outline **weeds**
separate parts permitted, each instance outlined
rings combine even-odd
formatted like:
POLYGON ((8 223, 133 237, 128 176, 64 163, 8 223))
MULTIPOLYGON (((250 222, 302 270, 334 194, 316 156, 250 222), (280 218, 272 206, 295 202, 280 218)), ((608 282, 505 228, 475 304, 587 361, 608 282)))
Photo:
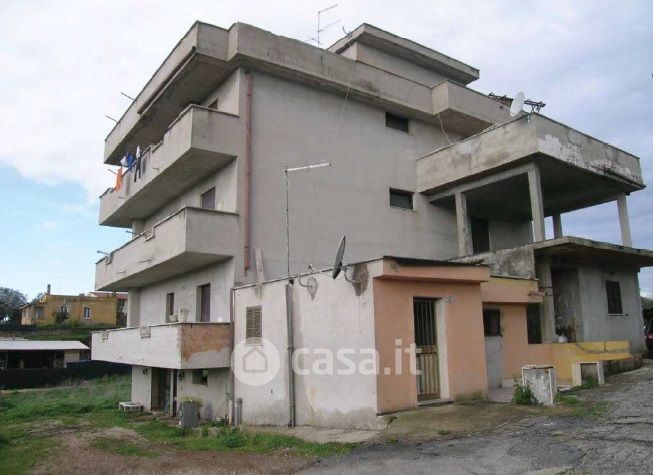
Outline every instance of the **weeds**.
POLYGON ((145 448, 138 444, 131 442, 113 438, 101 437, 93 440, 90 445, 94 448, 124 456, 133 456, 151 458, 155 458, 159 456, 159 453, 145 448))
POLYGON ((515 377, 514 382, 514 394, 512 400, 513 404, 523 405, 527 405, 531 406, 535 405, 539 405, 539 403, 535 397, 528 383, 524 384, 520 383, 515 377))

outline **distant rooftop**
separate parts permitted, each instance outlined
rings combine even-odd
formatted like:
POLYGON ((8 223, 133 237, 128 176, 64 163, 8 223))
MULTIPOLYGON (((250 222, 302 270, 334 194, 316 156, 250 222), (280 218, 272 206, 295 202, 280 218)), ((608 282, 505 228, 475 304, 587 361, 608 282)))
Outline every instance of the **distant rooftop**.
POLYGON ((0 351, 55 351, 78 350, 87 350, 90 348, 78 341, 33 341, 22 339, 0 339, 0 351))

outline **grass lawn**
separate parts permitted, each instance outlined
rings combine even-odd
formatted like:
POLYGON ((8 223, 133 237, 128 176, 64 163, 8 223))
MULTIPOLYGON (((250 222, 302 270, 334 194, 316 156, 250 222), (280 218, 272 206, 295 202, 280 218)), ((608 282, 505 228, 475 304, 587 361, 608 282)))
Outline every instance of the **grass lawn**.
POLYGON ((142 457, 157 458, 161 453, 173 450, 205 450, 230 451, 243 453, 278 454, 314 457, 321 457, 345 453, 351 450, 356 444, 327 443, 323 444, 308 442, 286 435, 256 432, 210 424, 191 430, 183 429, 143 413, 125 413, 117 410, 118 401, 129 399, 130 380, 128 376, 112 376, 95 381, 42 389, 15 391, 5 391, 0 394, 0 474, 26 473, 40 460, 60 450, 64 450, 62 439, 64 434, 72 435, 83 434, 80 438, 92 449, 126 457, 142 457), (135 432, 140 438, 125 440, 108 433, 113 427, 135 432))

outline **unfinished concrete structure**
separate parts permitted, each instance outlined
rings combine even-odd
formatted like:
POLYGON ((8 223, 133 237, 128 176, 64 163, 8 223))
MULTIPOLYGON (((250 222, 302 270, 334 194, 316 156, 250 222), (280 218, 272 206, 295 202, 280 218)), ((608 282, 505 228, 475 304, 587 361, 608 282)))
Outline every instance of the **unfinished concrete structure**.
POLYGON ((101 196, 100 225, 130 227, 135 237, 96 264, 96 287, 103 291, 129 290, 128 328, 93 334, 93 358, 133 364, 132 398, 149 407, 175 411, 175 402, 187 397, 201 398, 204 417, 224 415, 229 376, 230 324, 233 320, 229 289, 286 274, 284 167, 329 162, 333 166, 292 179, 289 193, 292 240, 290 271, 294 275, 310 264, 324 268, 332 264, 334 245, 344 233, 349 238, 349 259, 357 262, 388 254, 435 261, 458 258, 474 263, 487 262, 494 274, 538 279, 545 299, 531 325, 541 341, 553 342, 557 318, 574 339, 628 339, 636 350, 642 343, 634 331, 639 322, 638 267, 652 263, 653 254, 631 248, 625 195, 643 187, 638 158, 535 113, 511 119, 501 103, 466 86, 480 76, 476 68, 365 23, 326 50, 239 23, 227 29, 197 22, 177 44, 106 138, 104 162, 114 166, 139 147, 144 152, 116 185, 101 196), (618 200, 624 247, 562 238, 561 213, 610 200, 618 200), (544 217, 554 215, 557 240, 545 241, 544 217), (610 283, 611 308, 609 313, 606 280, 610 283))

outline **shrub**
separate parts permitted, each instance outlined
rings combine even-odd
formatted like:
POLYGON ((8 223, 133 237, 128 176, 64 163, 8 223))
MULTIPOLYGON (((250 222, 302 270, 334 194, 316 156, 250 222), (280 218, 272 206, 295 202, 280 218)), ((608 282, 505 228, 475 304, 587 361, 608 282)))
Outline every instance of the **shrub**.
POLYGON ((539 403, 535 397, 528 383, 524 384, 520 383, 515 377, 514 384, 514 394, 512 400, 513 404, 524 405, 538 405, 539 403))

